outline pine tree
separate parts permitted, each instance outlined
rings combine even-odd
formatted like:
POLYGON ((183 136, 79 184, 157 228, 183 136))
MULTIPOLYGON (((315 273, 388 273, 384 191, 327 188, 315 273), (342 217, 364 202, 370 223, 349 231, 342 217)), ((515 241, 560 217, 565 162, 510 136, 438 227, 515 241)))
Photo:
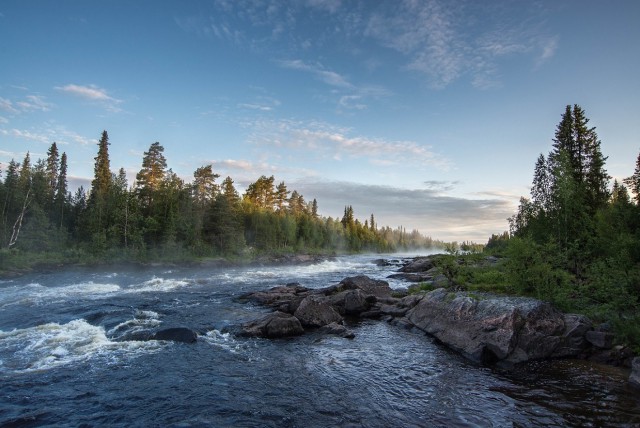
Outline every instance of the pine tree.
POLYGON ((288 201, 289 192, 286 185, 284 181, 281 181, 276 188, 276 207, 279 212, 284 212, 285 207, 288 201))
POLYGON ((211 165, 207 165, 196 169, 194 173, 193 194, 194 201, 198 207, 203 207, 214 200, 219 191, 219 187, 214 181, 219 178, 219 174, 214 174, 211 165))
POLYGON ((228 175, 222 183, 221 188, 221 192, 222 196, 226 199, 230 206, 237 206, 240 202, 240 197, 237 191, 234 186, 234 182, 228 175))
POLYGON ((165 148, 158 142, 154 142, 150 147, 148 151, 144 153, 141 169, 136 176, 136 188, 143 207, 149 210, 152 208, 154 201, 165 177, 167 165, 163 152, 165 148))
POLYGON ((624 179, 624 183, 628 186, 634 196, 635 201, 637 205, 640 205, 640 152, 637 158, 634 172, 631 176, 624 179))

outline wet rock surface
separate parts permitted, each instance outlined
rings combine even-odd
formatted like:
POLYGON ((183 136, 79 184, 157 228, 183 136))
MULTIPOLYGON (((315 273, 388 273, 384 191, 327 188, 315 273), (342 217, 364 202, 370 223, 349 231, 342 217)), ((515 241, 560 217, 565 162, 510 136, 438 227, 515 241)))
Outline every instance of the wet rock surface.
MULTIPOLYGON (((263 337, 283 337, 300 334, 310 330, 350 338, 354 335, 345 325, 345 319, 379 319, 407 329, 420 330, 436 338, 443 344, 475 362, 483 364, 499 364, 507 366, 532 360, 555 358, 584 358, 609 364, 631 366, 632 355, 627 348, 613 345, 615 337, 599 327, 595 329, 589 319, 582 315, 562 313, 548 303, 531 298, 451 290, 437 287, 444 282, 431 257, 415 257, 407 262, 376 260, 377 265, 399 265, 398 274, 392 277, 412 282, 425 282, 435 288, 430 291, 420 291, 413 286, 401 292, 392 290, 387 282, 360 275, 343 279, 339 284, 317 289, 309 289, 293 283, 246 295, 242 298, 279 311, 259 321, 242 325, 242 334, 263 337), (279 322, 300 323, 300 328, 268 330, 264 325, 275 320, 279 322)), ((630 381, 640 385, 640 359, 636 358, 630 381)), ((488 258, 486 263, 496 263, 488 258)))

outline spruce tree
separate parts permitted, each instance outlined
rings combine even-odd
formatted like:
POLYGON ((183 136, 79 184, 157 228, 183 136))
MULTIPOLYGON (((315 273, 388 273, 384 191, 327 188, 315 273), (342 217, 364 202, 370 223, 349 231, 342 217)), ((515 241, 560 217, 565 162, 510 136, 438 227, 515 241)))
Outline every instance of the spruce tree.
POLYGON ((110 163, 108 147, 110 145, 107 131, 105 130, 102 134, 101 138, 98 143, 98 153, 95 158, 94 173, 94 177, 91 184, 91 192, 89 198, 89 205, 100 205, 104 204, 108 196, 111 185, 112 175, 110 168, 110 163))
POLYGON ((624 183, 628 186, 634 196, 635 201, 637 205, 640 205, 640 153, 639 153, 636 160, 635 169, 633 175, 624 179, 624 183))
POLYGON ((59 173, 56 182, 56 191, 54 201, 54 207, 56 223, 61 229, 65 220, 65 211, 67 208, 68 195, 67 170, 67 156, 65 152, 63 152, 60 159, 59 173))

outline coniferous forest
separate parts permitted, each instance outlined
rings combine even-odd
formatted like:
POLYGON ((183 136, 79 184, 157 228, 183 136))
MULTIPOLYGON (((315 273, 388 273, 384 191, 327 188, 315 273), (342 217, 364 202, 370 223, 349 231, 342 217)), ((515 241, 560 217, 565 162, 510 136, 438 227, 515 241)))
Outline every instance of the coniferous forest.
POLYGON ((491 237, 484 251, 506 256, 504 265, 505 277, 510 292, 529 295, 552 302, 561 309, 586 314, 616 331, 621 342, 634 345, 640 351, 640 154, 637 159, 633 173, 622 182, 612 181, 605 168, 606 157, 602 153, 600 140, 581 106, 567 106, 556 129, 551 152, 546 156, 541 154, 535 162, 530 198, 521 198, 518 210, 509 220, 510 231, 491 237))
POLYGON ((408 233, 402 228, 378 227, 373 214, 362 222, 356 218, 352 206, 345 207, 342 218, 323 218, 318 213, 318 201, 306 201, 304 196, 273 177, 262 176, 248 186, 244 195, 239 194, 231 177, 222 178, 208 165, 195 169, 192 182, 186 182, 169 168, 162 144, 154 142, 145 153, 134 183, 129 183, 124 168, 113 174, 109 156, 110 143, 108 134, 105 130, 99 139, 91 189, 78 188, 73 194, 69 192, 67 178, 69 162, 65 153, 60 153, 55 141, 49 148, 46 159, 32 160, 28 152, 20 164, 13 159, 3 173, 4 180, 0 182, 0 197, 2 212, 0 235, 2 264, 3 268, 11 267, 12 262, 31 264, 40 260, 47 263, 64 262, 136 260, 188 260, 199 257, 249 258, 263 254, 299 252, 318 253, 373 251, 377 252, 430 247, 441 244, 415 231, 408 233))
POLYGON ((209 164, 196 169, 189 183, 169 169, 162 144, 155 142, 145 152, 134 183, 129 183, 123 168, 113 174, 109 157, 109 137, 105 130, 100 137, 90 190, 81 187, 71 195, 67 184, 68 159, 53 142, 45 159, 32 161, 28 152, 22 162, 11 161, 0 179, 1 227, 0 270, 9 271, 44 264, 122 261, 182 261, 214 257, 247 260, 266 254, 302 253, 377 252, 439 247, 452 254, 440 260, 442 270, 454 287, 528 295, 554 303, 559 309, 587 314, 597 321, 608 323, 622 341, 639 347, 640 328, 640 154, 631 175, 620 182, 608 176, 599 138, 581 106, 567 106, 556 129, 551 151, 538 157, 535 163, 530 198, 521 198, 518 210, 508 221, 510 230, 490 237, 483 253, 498 256, 501 262, 492 268, 475 269, 463 254, 482 252, 482 245, 445 243, 400 228, 379 227, 373 214, 362 223, 348 205, 341 218, 321 217, 317 200, 307 201, 302 194, 265 175, 248 185, 241 196, 229 176, 221 180, 209 164))

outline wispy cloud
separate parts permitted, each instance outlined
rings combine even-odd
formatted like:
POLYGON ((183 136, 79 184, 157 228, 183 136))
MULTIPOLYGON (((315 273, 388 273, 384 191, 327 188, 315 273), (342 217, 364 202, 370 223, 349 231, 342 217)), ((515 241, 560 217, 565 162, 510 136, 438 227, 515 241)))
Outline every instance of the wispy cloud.
POLYGON ((24 99, 17 101, 12 101, 8 99, 0 97, 0 109, 12 114, 28 113, 34 111, 41 111, 46 112, 50 110, 53 104, 48 103, 42 95, 27 95, 24 99))
POLYGON ((68 94, 74 96, 97 103, 101 105, 108 110, 114 112, 118 112, 122 111, 119 106, 122 102, 122 100, 117 99, 109 95, 106 90, 95 85, 88 85, 88 86, 72 84, 68 84, 64 86, 53 88, 55 89, 68 94))
POLYGON ((87 145, 92 143, 91 140, 75 132, 70 130, 63 126, 50 123, 47 123, 45 127, 35 130, 27 130, 14 128, 10 129, 0 129, 0 134, 12 139, 32 141, 48 145, 54 142, 60 145, 87 145))
POLYGON ((32 131, 13 128, 13 129, 6 130, 2 129, 0 132, 3 135, 23 140, 36 141, 34 142, 46 143, 50 142, 49 136, 45 134, 39 133, 32 131))
POLYGON ((340 160, 346 157, 355 157, 368 160, 379 165, 386 164, 418 164, 422 166, 430 166, 445 170, 450 167, 450 162, 433 151, 430 146, 411 141, 396 141, 353 135, 351 130, 334 126, 320 122, 303 122, 288 120, 279 121, 259 121, 252 123, 252 134, 249 140, 260 145, 266 145, 304 151, 306 153, 313 152, 315 156, 321 156, 326 159, 340 160))
POLYGON ((280 65, 285 68, 302 71, 310 73, 320 80, 329 85, 341 88, 353 88, 353 86, 347 79, 347 78, 334 71, 327 69, 320 64, 311 64, 298 59, 293 60, 286 60, 280 61, 280 65))
POLYGON ((0 109, 10 113, 15 114, 19 112, 17 108, 15 108, 13 104, 10 100, 0 97, 0 109))
POLYGON ((377 40, 383 45, 399 52, 406 57, 405 69, 424 74, 433 88, 443 88, 468 75, 472 84, 480 88, 499 86, 497 58, 513 55, 531 55, 536 66, 553 56, 557 47, 557 38, 546 36, 537 19, 519 6, 510 6, 503 4, 499 6, 469 3, 446 3, 439 0, 414 1, 405 0, 393 3, 393 10, 387 4, 370 16, 364 34, 377 40), (476 16, 476 12, 482 12, 482 26, 469 20, 469 16, 476 16), (511 8, 511 16, 506 20, 504 7, 511 8), (540 54, 540 40, 545 40, 540 54))

